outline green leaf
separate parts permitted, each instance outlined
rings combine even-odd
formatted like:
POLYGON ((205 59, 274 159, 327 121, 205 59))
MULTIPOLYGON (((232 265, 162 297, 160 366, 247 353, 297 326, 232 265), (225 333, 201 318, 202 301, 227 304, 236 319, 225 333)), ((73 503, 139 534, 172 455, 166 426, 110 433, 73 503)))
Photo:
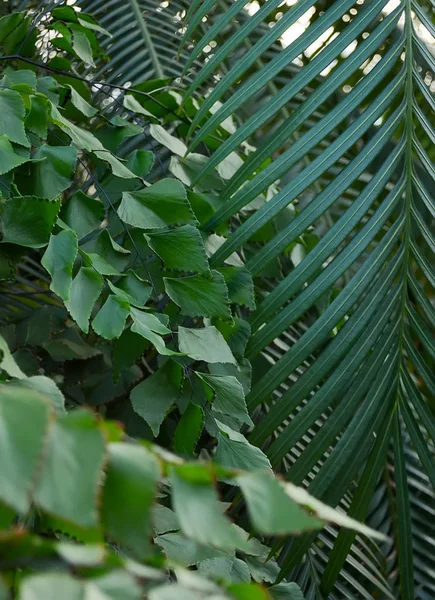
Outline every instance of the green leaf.
POLYGON ((91 252, 92 263, 101 274, 119 274, 119 271, 123 271, 130 260, 130 252, 114 241, 107 229, 104 229, 98 236, 96 240, 85 245, 86 251, 87 253, 91 252), (115 270, 112 269, 109 273, 104 272, 107 268, 110 264, 115 270))
POLYGON ((245 306, 255 311, 256 306, 254 296, 254 287, 251 274, 245 267, 227 266, 229 267, 221 267, 217 269, 223 276, 228 289, 228 293, 230 302, 245 306))
POLYGON ((155 124, 150 124, 150 135, 158 142, 170 150, 174 153, 182 157, 187 153, 187 147, 181 140, 174 136, 168 133, 161 125, 155 124))
POLYGON ((218 446, 214 457, 216 462, 221 465, 228 468, 243 469, 249 471, 256 469, 271 469, 270 462, 261 449, 251 445, 243 435, 237 432, 220 422, 216 420, 216 424, 220 431, 218 439, 218 446))
POLYGON ((188 464, 171 469, 170 479, 172 491, 172 504, 180 525, 181 531, 188 537, 199 543, 224 549, 245 548, 245 541, 238 533, 236 529, 231 527, 230 522, 223 516, 211 475, 203 465, 188 464))
POLYGON ((204 425, 204 414, 202 408, 196 404, 190 402, 187 407, 180 420, 175 431, 174 440, 174 450, 179 453, 184 455, 193 456, 204 425))
POLYGON ((43 197, 51 199, 56 198, 72 184, 73 175, 75 171, 77 159, 77 150, 72 146, 50 146, 44 143, 35 154, 34 159, 41 159, 32 166, 32 170, 34 181, 32 188, 34 194, 43 197))
POLYGON ((14 149, 7 136, 5 135, 0 135, 0 176, 23 164, 32 160, 15 153, 14 149))
POLYGON ((114 341, 113 348, 112 362, 114 371, 114 378, 117 379, 123 371, 124 371, 134 364, 143 354, 150 344, 145 338, 129 329, 125 329, 119 338, 114 341))
POLYGON ((4 371, 11 377, 22 379, 26 378, 26 375, 22 371, 15 361, 10 351, 7 343, 4 338, 0 334, 0 369, 4 371))
POLYGON ((119 296, 110 294, 103 306, 93 320, 92 327, 97 334, 106 339, 118 338, 124 330, 125 323, 130 311, 130 306, 127 300, 119 296))
POLYGON ((20 600, 34 600, 37 598, 43 598, 46 600, 57 600, 60 594, 66 600, 81 600, 84 596, 85 592, 83 582, 66 573, 55 572, 51 573, 41 573, 30 575, 24 578, 20 587, 20 600))
POLYGON ((143 107, 136 99, 133 94, 125 94, 123 100, 123 106, 128 110, 142 115, 154 122, 156 120, 155 116, 143 107))
POLYGON ((129 270, 125 275, 121 277, 116 286, 108 282, 110 287, 113 292, 120 295, 128 300, 132 306, 136 306, 140 308, 144 307, 151 294, 152 289, 148 282, 142 280, 134 271, 129 270))
POLYGON ((117 212, 120 218, 127 224, 144 229, 161 229, 170 225, 193 224, 197 223, 189 204, 184 186, 178 181, 174 179, 164 179, 138 192, 124 192, 117 212))
POLYGON ((35 482, 35 475, 43 454, 46 449, 46 440, 49 424, 49 404, 38 391, 31 389, 21 389, 17 387, 3 386, 0 395, 0 426, 3 433, 0 437, 0 453, 2 457, 2 466, 0 470, 0 499, 8 505, 21 513, 27 512, 30 507, 31 497, 35 482))
POLYGON ((226 415, 231 416, 248 425, 254 425, 248 413, 246 405, 243 387, 239 381, 233 376, 212 375, 204 373, 196 372, 197 375, 215 392, 215 396, 212 407, 214 411, 226 415))
POLYGON ((84 333, 88 333, 89 329, 89 321, 94 305, 98 298, 103 287, 103 280, 99 274, 93 269, 82 266, 72 282, 69 300, 65 305, 71 316, 76 322, 84 333))
POLYGON ((259 471, 237 476, 237 482, 243 493, 252 523, 257 531, 269 535, 286 535, 298 533, 308 530, 319 529, 323 528, 324 522, 309 515, 286 495, 285 491, 276 479, 267 471, 259 471))
POLYGON ((102 467, 104 462, 105 449, 104 439, 97 423, 92 414, 86 411, 77 410, 64 417, 57 420, 51 428, 47 443, 46 458, 42 468, 35 495, 35 500, 39 507, 58 517, 65 519, 83 527, 90 527, 98 525, 97 499, 102 467))
POLYGON ((207 546, 201 545, 192 540, 186 538, 178 533, 168 533, 158 536, 154 541, 163 548, 164 552, 168 559, 176 564, 188 566, 194 565, 204 560, 214 558, 222 557, 227 558, 230 552, 207 546))
POLYGON ((190 225, 185 225, 174 229, 149 233, 145 236, 151 249, 161 258, 166 269, 183 271, 188 272, 209 273, 210 271, 201 236, 197 228, 190 225))
POLYGON ((26 147, 30 147, 30 143, 25 133, 24 123, 25 113, 25 107, 24 102, 19 92, 14 90, 4 89, 0 91, 0 135, 5 134, 10 141, 26 147))
POLYGON ((149 536, 151 532, 151 509, 156 494, 159 477, 159 466, 156 458, 144 447, 122 443, 113 443, 108 445, 109 455, 109 460, 104 487, 102 507, 102 518, 110 537, 129 548, 142 557, 146 554, 149 548, 149 536))
POLYGON ((138 414, 148 423, 155 437, 157 437, 159 433, 161 425, 169 408, 176 402, 180 394, 181 378, 182 370, 181 366, 171 361, 169 361, 155 373, 147 378, 133 389, 130 395, 131 402, 134 410, 138 414))
POLYGON ((199 574, 207 579, 211 579, 234 583, 239 583, 243 582, 247 583, 251 581, 251 575, 247 564, 241 559, 228 557, 230 558, 219 558, 209 559, 202 561, 198 564, 198 570, 199 574))
POLYGON ((51 105, 51 111, 53 120, 71 139, 74 146, 78 149, 92 152, 101 160, 109 162, 114 175, 123 178, 134 178, 137 176, 132 172, 103 146, 103 145, 91 132, 79 127, 64 117, 52 102, 51 105))
POLYGON ((179 344, 179 348, 181 352, 196 360, 211 363, 231 363, 236 364, 235 359, 227 343, 219 331, 213 326, 196 329, 185 328, 181 326, 178 328, 179 344))
POLYGON ((104 207, 100 200, 90 197, 79 190, 73 194, 63 206, 60 215, 61 219, 75 231, 80 239, 92 231, 99 227, 104 218, 104 207))
POLYGON ((47 99, 41 95, 32 95, 30 98, 30 108, 25 120, 25 127, 43 139, 47 139, 48 123, 48 119, 50 112, 50 105, 47 99))
POLYGON ((2 211, 2 242, 6 242, 32 248, 40 248, 44 246, 48 243, 50 234, 56 220, 60 207, 60 202, 48 200, 31 196, 11 197, 4 205, 2 211))
POLYGON ((167 348, 161 335, 166 335, 171 333, 171 330, 166 327, 154 314, 147 313, 131 308, 131 315, 133 320, 132 331, 140 335, 145 339, 151 342, 155 347, 159 354, 168 356, 177 355, 180 353, 167 348))
POLYGON ((72 46, 74 51, 81 60, 87 65, 95 66, 93 59, 91 46, 86 34, 79 30, 75 29, 72 36, 72 46))
POLYGON ((225 319, 231 319, 231 313, 229 308, 228 291, 225 284, 223 276, 213 269, 210 278, 200 275, 196 275, 183 278, 164 278, 165 288, 168 295, 181 309, 182 314, 195 317, 198 316, 217 317, 225 319))
POLYGON ((78 252, 77 237, 76 233, 70 230, 65 230, 56 235, 51 235, 48 246, 41 260, 41 263, 51 276, 50 289, 67 303, 69 299, 72 280, 73 265, 78 252))
POLYGON ((65 415, 65 398, 53 380, 48 377, 41 375, 36 375, 34 376, 9 381, 5 385, 27 390, 31 389, 40 393, 45 400, 49 401, 55 413, 59 416, 65 415))
POLYGON ((85 116, 90 118, 96 114, 98 110, 89 104, 77 91, 73 86, 69 85, 68 86, 71 92, 71 101, 75 108, 81 112, 85 116))

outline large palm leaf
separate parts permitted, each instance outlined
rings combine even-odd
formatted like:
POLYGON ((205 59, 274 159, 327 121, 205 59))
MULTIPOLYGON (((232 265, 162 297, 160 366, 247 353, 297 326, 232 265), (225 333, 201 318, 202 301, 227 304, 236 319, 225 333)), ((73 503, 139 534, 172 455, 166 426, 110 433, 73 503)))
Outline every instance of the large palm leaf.
MULTIPOLYGON (((213 16, 213 38, 200 36, 194 27, 214 4, 204 2, 188 16, 186 36, 196 37, 195 59, 212 38, 218 41, 214 54, 194 77, 187 94, 193 94, 226 60, 224 74, 206 98, 191 127, 190 151, 196 150, 225 118, 236 113, 242 124, 213 154, 195 180, 199 181, 246 140, 259 144, 222 190, 226 202, 204 227, 210 232, 230 219, 234 230, 211 260, 219 266, 235 251, 243 252, 263 294, 251 319, 252 335, 247 351, 260 373, 247 400, 257 419, 250 441, 264 448, 275 468, 282 468, 289 480, 308 484, 311 492, 331 504, 339 504, 357 480, 349 508, 353 516, 365 518, 391 442, 394 450, 394 537, 400 569, 400 586, 402 598, 415 598, 413 558, 412 488, 408 487, 403 427, 431 484, 435 486, 433 404, 433 330, 434 320, 431 260, 433 249, 433 119, 434 101, 429 85, 433 77, 433 8, 429 3, 402 1, 393 10, 386 0, 356 3, 351 0, 320 3, 300 0, 290 7, 268 0, 249 16, 246 11, 232 30, 225 15, 244 1, 221 3, 220 16, 213 16), (288 260, 281 280, 272 281, 267 268, 310 227, 318 227, 327 210, 332 221, 316 246, 294 268, 288 260), (278 224, 287 206, 297 203, 309 187, 315 192, 293 219, 262 245, 252 241, 266 224, 278 224), (303 34, 280 52, 272 52, 274 42, 312 6, 316 14, 303 34), (281 189, 242 222, 234 218, 281 177, 281 189), (330 38, 309 61, 304 52, 328 30, 330 38), (224 103, 212 116, 209 111, 217 100, 224 103), (318 303, 332 290, 332 297, 320 308, 318 303), (274 10, 280 7, 281 18, 273 23, 274 10), (301 321, 310 325, 305 331, 300 329, 301 321), (238 61, 227 62, 236 52, 238 61)), ((353 540, 351 534, 340 533, 330 553, 323 540, 326 569, 320 567, 320 588, 326 593, 332 591, 353 540)), ((299 538, 281 552, 283 574, 296 567, 316 537, 299 538)))

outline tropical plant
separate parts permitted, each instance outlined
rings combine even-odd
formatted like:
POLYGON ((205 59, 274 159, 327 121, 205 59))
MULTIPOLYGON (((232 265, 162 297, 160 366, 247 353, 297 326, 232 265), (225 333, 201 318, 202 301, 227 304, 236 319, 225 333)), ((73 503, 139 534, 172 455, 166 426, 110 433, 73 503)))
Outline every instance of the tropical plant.
MULTIPOLYGON (((194 543, 205 542, 196 564, 200 574, 220 582, 237 598, 269 593, 289 598, 431 598, 435 592, 433 507, 435 503, 433 337, 433 157, 434 13, 432 1, 342 0, 218 0, 160 2, 79 0, 75 8, 46 3, 34 12, 27 1, 0 22, 3 74, 1 186, 3 190, 1 262, 2 277, 16 279, 3 285, 2 332, 14 354, 2 342, 5 395, 30 386, 60 408, 72 411, 65 424, 81 419, 110 440, 107 477, 110 482, 112 452, 131 453, 112 421, 97 423, 76 406, 91 406, 100 416, 123 422, 128 438, 145 438, 191 459, 195 455, 221 467, 193 463, 178 467, 155 446, 133 446, 155 465, 156 453, 164 476, 160 515, 153 516, 157 535, 178 529, 194 543), (263 518, 256 522, 244 485, 242 497, 229 481, 239 477, 233 469, 271 469, 316 498, 385 533, 389 538, 369 542, 354 530, 312 526, 283 493, 283 485, 268 477, 249 489, 263 518), (231 558, 215 553, 228 529, 220 519, 207 530, 195 497, 212 498, 206 524, 216 518, 215 478, 232 520, 249 532, 244 503, 263 544, 254 559, 232 540, 231 558), (248 584, 252 577, 264 586, 235 589, 230 582, 248 584), (176 499, 183 478, 188 503, 176 499), (169 495, 176 514, 167 511, 169 495), (279 528, 289 518, 293 528, 279 528)), ((41 502, 36 485, 33 509, 24 523, 40 536, 47 528, 48 512, 58 520, 51 528, 90 543, 96 541, 75 517, 73 493, 66 515, 51 499, 41 502)), ((68 558, 58 549, 56 541, 47 542, 47 557, 89 567, 78 574, 92 577, 104 564, 141 577, 130 564, 111 558, 68 558)), ((123 535, 135 535, 133 523, 107 513, 102 503, 104 533, 124 551, 135 549, 123 535)), ((227 592, 201 587, 181 571, 175 575, 189 597, 227 592)), ((34 563, 41 538, 29 537, 20 559, 34 563)), ((178 548, 163 545, 169 571, 184 559, 178 548)), ((21 515, 26 511, 3 495, 7 525, 11 507, 21 515)), ((158 477, 148 473, 147 502, 151 504, 158 477)), ((120 465, 133 476, 130 453, 120 465)), ((26 418, 13 413, 3 429, 26 418)), ((113 494, 114 505, 133 500, 113 494)), ((23 585, 23 598, 36 596, 23 585)), ((304 495, 302 505, 314 508, 304 495)))

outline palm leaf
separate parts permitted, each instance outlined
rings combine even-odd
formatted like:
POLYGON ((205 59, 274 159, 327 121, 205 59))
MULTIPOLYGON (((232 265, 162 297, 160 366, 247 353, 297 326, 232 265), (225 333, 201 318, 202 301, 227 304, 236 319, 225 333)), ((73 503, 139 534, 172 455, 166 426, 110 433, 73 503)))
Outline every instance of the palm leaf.
MULTIPOLYGON (((258 376, 246 401, 256 420, 249 440, 264 449, 271 461, 290 480, 307 485, 313 494, 336 506, 351 492, 348 509, 353 516, 365 518, 390 445, 394 440, 397 521, 393 533, 399 558, 400 580, 388 583, 390 596, 414 597, 413 552, 412 496, 408 491, 402 426, 433 487, 435 463, 427 442, 434 443, 433 408, 428 402, 433 397, 434 321, 431 257, 434 251, 433 228, 433 97, 429 87, 434 71, 431 6, 406 0, 390 11, 387 1, 315 3, 301 0, 290 7, 280 6, 281 18, 274 21, 275 2, 268 0, 255 13, 241 12, 235 27, 213 13, 213 39, 220 41, 208 62, 193 76, 186 96, 197 93, 213 73, 221 75, 195 117, 190 130, 190 152, 200 147, 230 114, 239 119, 239 126, 211 156, 193 182, 199 182, 235 150, 242 153, 246 141, 256 146, 220 193, 226 202, 204 226, 210 232, 228 221, 232 232, 210 261, 220 267, 235 250, 243 254, 256 280, 260 303, 250 319, 252 333, 247 352, 258 376), (312 227, 321 234, 320 240, 296 266, 283 254, 312 227), (303 34, 280 51, 276 49, 281 35, 314 5, 314 16, 303 34), (329 37, 307 61, 307 49, 323 34, 329 37), (271 280, 269 266, 279 259, 283 276, 271 280), (286 224, 279 223, 290 204, 297 208, 296 216, 286 224), (260 242, 258 233, 271 224, 276 233, 260 242), (281 186, 262 203, 257 200, 281 179, 281 186), (331 220, 327 229, 321 224, 326 212, 331 220), (221 107, 209 112, 219 100, 221 107)), ((356 578, 353 591, 343 583, 355 537, 344 533, 320 545, 315 535, 298 538, 281 551, 282 577, 301 569, 302 556, 308 552, 312 559, 300 573, 308 597, 316 597, 315 589, 341 597, 366 597, 356 578)), ((211 38, 188 25, 206 10, 206 3, 187 16, 187 33, 196 43, 193 56, 198 57, 211 38)), ((382 565, 373 577, 382 585, 382 565)), ((221 5, 236 11, 236 2, 221 5)), ((356 568, 362 576, 362 560, 356 568)))

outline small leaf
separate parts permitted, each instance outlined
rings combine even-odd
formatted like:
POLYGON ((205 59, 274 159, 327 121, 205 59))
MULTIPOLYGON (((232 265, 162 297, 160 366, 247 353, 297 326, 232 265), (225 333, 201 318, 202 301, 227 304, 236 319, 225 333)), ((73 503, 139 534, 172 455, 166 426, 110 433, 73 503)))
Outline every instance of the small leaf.
POLYGON ((197 372, 196 374, 209 386, 215 391, 215 397, 212 407, 214 411, 219 412, 225 415, 231 416, 248 425, 254 425, 249 416, 246 405, 243 387, 236 377, 230 376, 212 375, 197 372))
POLYGON ((102 507, 102 517, 110 537, 129 548, 142 558, 147 553, 149 546, 149 538, 151 531, 151 508, 154 502, 159 478, 159 466, 156 458, 145 448, 141 446, 122 443, 110 443, 109 448, 109 462, 104 487, 102 507))
POLYGON ((324 522, 309 515, 287 496, 279 482, 267 471, 259 471, 237 476, 237 482, 243 493, 251 520, 256 530, 261 533, 269 535, 285 535, 323 528, 324 522))
POLYGON ((202 408, 196 404, 190 402, 180 420, 175 431, 174 440, 174 450, 181 454, 192 456, 194 455, 195 448, 202 431, 204 422, 204 414, 202 408))
POLYGON ((73 86, 69 85, 68 86, 71 92, 71 101, 75 108, 81 112, 85 116, 90 118, 96 114, 98 110, 89 104, 77 91, 73 86))
POLYGON ((198 316, 217 317, 227 319, 231 319, 231 313, 229 307, 228 291, 223 278, 221 274, 212 269, 210 278, 200 275, 174 279, 175 278, 164 278, 165 289, 169 297, 180 307, 183 314, 194 317, 198 316))
POLYGON ((172 468, 170 478, 172 493, 172 504, 180 525, 181 531, 188 537, 199 543, 224 549, 245 548, 245 541, 238 532, 223 515, 211 475, 205 466, 194 464, 189 464, 172 468))
POLYGON ((11 377, 22 379, 26 378, 26 376, 17 364, 14 359, 4 338, 0 334, 0 370, 4 371, 11 377))
POLYGON ((131 402, 134 410, 138 414, 149 424, 155 437, 157 437, 159 433, 161 425, 169 408, 175 403, 180 393, 182 367, 172 361, 168 362, 154 374, 150 376, 134 388, 130 395, 131 402))
POLYGON ((89 329, 89 321, 94 305, 98 298, 103 287, 103 280, 100 276, 93 268, 82 267, 72 282, 70 293, 70 299, 65 304, 72 317, 76 322, 84 333, 88 333, 89 329))
POLYGON ((256 306, 254 296, 254 289, 252 277, 249 271, 244 267, 229 266, 227 267, 221 267, 217 269, 223 276, 228 289, 228 293, 230 302, 245 306, 254 311, 256 306))
POLYGON ((79 190, 71 196, 62 208, 60 215, 62 220, 70 227, 77 232, 79 239, 98 228, 104 218, 104 207, 100 200, 90 197, 79 190))
POLYGON ((24 102, 19 92, 14 90, 4 89, 0 91, 0 135, 5 134, 11 142, 14 142, 28 148, 30 147, 30 143, 25 133, 24 123, 25 113, 25 107, 24 102))
POLYGON ((72 46, 74 51, 77 55, 84 63, 88 65, 95 66, 93 59, 91 46, 89 41, 86 35, 81 31, 75 29, 73 33, 72 40, 72 46))
POLYGON ((10 198, 3 206, 2 213, 3 220, 2 225, 2 231, 3 235, 2 242, 7 242, 31 248, 40 248, 44 246, 48 243, 51 231, 56 220, 60 207, 60 201, 51 201, 31 196, 19 196, 10 198))
POLYGON ((58 517, 68 520, 83 527, 91 527, 98 524, 97 497, 104 457, 104 439, 96 421, 89 411, 77 410, 58 420, 51 428, 47 444, 46 458, 41 473, 35 495, 35 500, 39 507, 58 517))
POLYGON ((132 94, 125 94, 123 101, 123 105, 126 109, 135 113, 140 114, 148 118, 154 122, 156 120, 155 116, 143 107, 136 99, 132 94))
POLYGON ((61 298, 65 301, 69 300, 70 291, 72 282, 72 274, 74 262, 77 255, 78 250, 76 233, 70 230, 65 230, 56 235, 51 235, 49 244, 41 260, 41 263, 51 276, 50 289, 61 298))
POLYGON ((106 339, 118 338, 124 329, 125 323, 130 310, 130 306, 128 301, 116 295, 109 295, 105 303, 96 316, 93 321, 92 326, 95 332, 106 339))
POLYGON ((130 252, 114 241, 107 229, 104 229, 98 236, 96 240, 85 245, 86 252, 92 252, 92 263, 101 274, 118 274, 119 271, 123 271, 130 260, 130 252), (112 270, 110 273, 106 273, 99 269, 97 265, 99 260, 101 263, 101 267, 108 264, 114 266, 115 271, 112 270))
POLYGON ((167 348, 164 341, 160 336, 163 335, 170 334, 171 330, 166 327, 155 315, 132 309, 131 311, 131 315, 133 319, 132 331, 140 335, 154 345, 159 354, 168 356, 175 355, 179 355, 179 353, 167 348))
POLYGON ((233 430, 222 423, 216 420, 216 424, 220 431, 218 442, 218 446, 215 455, 215 461, 222 466, 229 468, 241 469, 249 471, 260 468, 265 469, 271 469, 270 462, 261 449, 250 444, 246 438, 241 434, 233 430))
POLYGON ((144 307, 151 294, 152 289, 148 282, 145 281, 138 277, 134 271, 130 270, 117 282, 116 286, 109 282, 109 285, 112 291, 124 297, 129 301, 131 305, 136 306, 140 308, 144 307))
POLYGON ((150 135, 158 142, 170 150, 174 153, 182 157, 187 153, 187 147, 181 140, 174 136, 170 134, 160 125, 156 124, 152 124, 150 127, 150 135))
POLYGON ((230 363, 237 364, 229 347, 220 332, 213 326, 196 329, 185 328, 180 326, 178 329, 179 343, 179 348, 181 352, 196 360, 212 363, 230 363))
POLYGON ((180 182, 174 179, 164 179, 138 192, 123 192, 121 203, 118 208, 118 216, 127 224, 144 229, 160 229, 169 225, 192 224, 198 224, 188 202, 185 188, 180 182))

